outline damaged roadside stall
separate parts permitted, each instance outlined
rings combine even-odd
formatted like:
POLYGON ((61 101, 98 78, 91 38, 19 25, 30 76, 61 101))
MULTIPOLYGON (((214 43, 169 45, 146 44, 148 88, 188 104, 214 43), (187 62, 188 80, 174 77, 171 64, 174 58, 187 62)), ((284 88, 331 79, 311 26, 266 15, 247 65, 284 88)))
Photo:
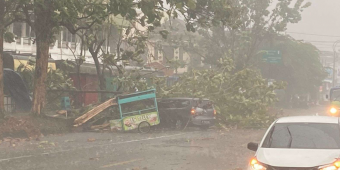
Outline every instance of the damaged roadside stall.
POLYGON ((90 129, 101 129, 109 127, 111 128, 111 131, 126 131, 137 130, 141 133, 146 133, 150 131, 152 126, 159 125, 160 121, 156 98, 156 92, 154 89, 135 93, 122 95, 112 98, 101 104, 95 107, 86 113, 74 120, 74 126, 77 127, 85 124, 90 120, 95 120, 91 122, 95 122, 101 119, 105 121, 98 125, 93 125, 93 123, 88 123, 86 124, 90 124, 90 129), (114 116, 109 116, 105 115, 105 112, 113 112, 114 116), (99 119, 95 119, 94 117, 99 117, 99 119))
POLYGON ((156 97, 156 91, 153 89, 149 90, 126 95, 118 96, 116 99, 120 114, 120 119, 112 120, 111 119, 110 124, 111 130, 127 131, 137 129, 141 133, 146 133, 150 131, 152 126, 158 125, 160 122, 157 104, 156 97))

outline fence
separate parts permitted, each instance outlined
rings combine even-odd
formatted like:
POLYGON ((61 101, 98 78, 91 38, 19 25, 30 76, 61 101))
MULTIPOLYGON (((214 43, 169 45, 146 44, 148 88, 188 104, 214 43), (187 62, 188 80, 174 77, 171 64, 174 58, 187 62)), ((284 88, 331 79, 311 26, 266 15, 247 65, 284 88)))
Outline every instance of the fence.
POLYGON ((14 112, 16 107, 15 102, 10 96, 5 95, 4 98, 4 108, 6 113, 12 113, 14 112))

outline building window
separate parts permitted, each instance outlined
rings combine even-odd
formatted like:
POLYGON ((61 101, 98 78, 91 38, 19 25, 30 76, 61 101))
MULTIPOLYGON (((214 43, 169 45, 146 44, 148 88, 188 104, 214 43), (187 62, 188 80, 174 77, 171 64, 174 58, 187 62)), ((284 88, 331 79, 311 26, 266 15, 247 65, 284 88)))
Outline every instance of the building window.
MULTIPOLYGON (((62 32, 62 37, 59 38, 62 38, 62 48, 73 48, 73 49, 75 48, 76 36, 77 35, 73 34, 65 28, 64 28, 62 32), (68 45, 68 42, 70 42, 70 47, 66 46, 68 45)), ((59 41, 60 41, 59 39, 58 43, 58 47, 60 47, 59 41)))
POLYGON ((17 22, 13 24, 13 34, 15 34, 17 38, 21 38, 22 36, 22 31, 23 25, 24 24, 20 23, 17 22))

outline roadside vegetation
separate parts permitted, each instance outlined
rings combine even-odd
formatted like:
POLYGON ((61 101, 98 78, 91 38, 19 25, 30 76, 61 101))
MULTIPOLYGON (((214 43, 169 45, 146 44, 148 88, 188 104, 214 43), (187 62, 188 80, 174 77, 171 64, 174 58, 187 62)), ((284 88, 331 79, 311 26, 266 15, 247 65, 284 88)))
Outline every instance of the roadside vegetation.
MULTIPOLYGON (((124 1, 116 0, 103 1, 91 0, 60 0, 56 1, 46 0, 18 0, 12 1, 0 0, 0 41, 4 39, 11 41, 15 37, 6 31, 9 23, 16 21, 23 21, 30 25, 36 34, 37 54, 35 62, 30 62, 28 67, 22 65, 17 70, 27 83, 33 97, 32 115, 39 116, 46 110, 57 110, 59 101, 58 94, 46 92, 51 89, 77 89, 68 76, 68 69, 60 70, 48 70, 49 47, 54 43, 56 31, 64 28, 80 37, 81 55, 75 55, 76 61, 84 61, 85 51, 90 53, 95 63, 98 80, 99 90, 106 90, 104 80, 105 70, 114 67, 119 71, 113 83, 118 85, 118 91, 127 92, 133 92, 136 88, 140 91, 156 87, 158 98, 173 97, 189 97, 208 98, 213 101, 218 113, 219 124, 246 127, 262 127, 267 125, 275 118, 275 114, 267 112, 269 109, 277 106, 279 102, 277 92, 284 89, 283 100, 279 103, 288 103, 291 96, 295 94, 315 93, 325 76, 317 50, 313 45, 295 40, 284 34, 288 24, 293 24, 301 21, 301 12, 311 5, 303 0, 292 1, 284 0, 277 2, 265 0, 249 0, 245 1, 233 0, 197 0, 128 0, 124 1), (149 77, 150 81, 146 81, 145 76, 137 70, 129 73, 119 63, 123 61, 135 62, 141 65, 146 62, 140 58, 148 52, 148 41, 156 39, 166 44, 181 47, 189 54, 191 63, 184 63, 164 57, 169 68, 174 70, 179 80, 169 87, 164 77, 149 77), (264 50, 278 50, 282 52, 282 60, 278 63, 266 63, 262 61, 264 50), (102 47, 106 40, 117 39, 117 45, 112 53, 102 47), (110 34, 112 27, 118 28, 122 33, 117 38, 110 34), (177 74, 177 69, 181 68, 189 64, 187 73, 177 74), (121 17, 125 20, 118 24, 111 20, 115 17, 121 17), (129 49, 122 49, 122 38, 128 43, 129 49), (103 35, 103 30, 109 30, 107 35, 103 35), (131 26, 123 28, 123 23, 131 26), (269 83, 269 79, 274 79, 274 83, 269 83), (199 64, 193 63, 199 60, 199 64)), ((77 67, 81 64, 76 62, 71 66, 65 61, 66 67, 77 67)), ((0 77, 2 76, 2 60, 0 56, 0 77)), ((0 91, 2 95, 2 79, 0 78, 0 91)), ((3 103, 3 96, 0 94, 0 102, 3 103)), ((0 42, 0 55, 3 49, 0 42)), ((101 100, 105 100, 104 94, 101 100)), ((0 104, 0 110, 4 107, 0 104)))

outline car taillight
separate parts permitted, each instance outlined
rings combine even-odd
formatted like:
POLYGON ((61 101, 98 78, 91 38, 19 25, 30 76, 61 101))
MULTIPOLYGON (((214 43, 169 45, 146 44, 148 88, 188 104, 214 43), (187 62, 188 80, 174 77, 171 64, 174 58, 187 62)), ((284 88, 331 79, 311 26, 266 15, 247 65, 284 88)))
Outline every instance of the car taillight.
POLYGON ((191 115, 195 115, 196 112, 194 108, 192 108, 191 111, 191 115))

